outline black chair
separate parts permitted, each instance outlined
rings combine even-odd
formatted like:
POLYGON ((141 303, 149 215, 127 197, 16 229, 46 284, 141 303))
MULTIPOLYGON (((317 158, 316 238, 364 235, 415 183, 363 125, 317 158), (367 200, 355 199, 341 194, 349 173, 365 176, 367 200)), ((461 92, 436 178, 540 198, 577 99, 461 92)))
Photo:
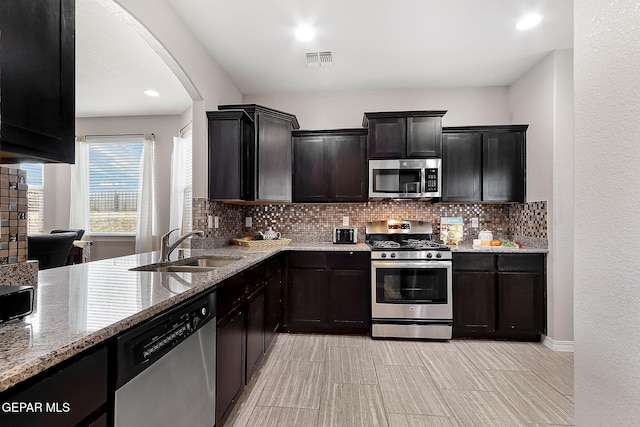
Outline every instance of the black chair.
POLYGON ((66 265, 68 256, 74 240, 77 240, 77 233, 73 231, 67 232, 57 233, 46 235, 32 235, 28 236, 28 260, 39 260, 39 269, 42 270, 66 265))
POLYGON ((50 231, 50 234, 54 234, 72 232, 76 232, 77 236, 76 240, 81 240, 84 234, 85 230, 81 229, 71 229, 67 230, 61 229, 54 229, 50 231))

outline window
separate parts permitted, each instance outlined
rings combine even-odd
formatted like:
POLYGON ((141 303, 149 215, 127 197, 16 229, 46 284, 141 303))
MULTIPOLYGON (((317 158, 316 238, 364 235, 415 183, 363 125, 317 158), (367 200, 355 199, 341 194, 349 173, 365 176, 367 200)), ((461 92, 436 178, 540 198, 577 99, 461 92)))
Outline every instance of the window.
POLYGON ((139 174, 143 144, 142 137, 137 142, 126 142, 102 141, 98 142, 88 141, 89 161, 89 229, 91 233, 136 233, 137 209, 139 197, 139 174))
POLYGON ((185 162, 184 167, 184 197, 182 221, 182 233, 192 231, 192 207, 193 203, 192 196, 192 140, 191 131, 182 136, 183 142, 183 147, 184 153, 183 158, 185 162))
POLYGON ((31 164, 23 163, 19 167, 27 172, 27 183, 28 187, 27 196, 28 212, 27 233, 44 233, 44 200, 43 177, 43 164, 31 164))

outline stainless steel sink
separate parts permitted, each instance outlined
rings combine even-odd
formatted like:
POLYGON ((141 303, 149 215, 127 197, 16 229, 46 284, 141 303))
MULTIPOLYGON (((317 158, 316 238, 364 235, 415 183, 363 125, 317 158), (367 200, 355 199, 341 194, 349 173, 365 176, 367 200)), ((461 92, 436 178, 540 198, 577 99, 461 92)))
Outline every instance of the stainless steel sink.
POLYGON ((145 265, 129 269, 135 271, 168 272, 178 272, 197 273, 214 271, 220 268, 236 262, 242 259, 241 257, 204 256, 175 261, 170 263, 145 265))
POLYGON ((184 265, 192 266, 211 267, 222 267, 236 262, 242 258, 229 258, 217 257, 213 256, 211 257, 204 257, 195 259, 188 262, 184 265))
POLYGON ((214 271, 219 269, 219 267, 208 266, 188 265, 169 265, 155 268, 155 271, 164 272, 176 272, 197 273, 214 271))

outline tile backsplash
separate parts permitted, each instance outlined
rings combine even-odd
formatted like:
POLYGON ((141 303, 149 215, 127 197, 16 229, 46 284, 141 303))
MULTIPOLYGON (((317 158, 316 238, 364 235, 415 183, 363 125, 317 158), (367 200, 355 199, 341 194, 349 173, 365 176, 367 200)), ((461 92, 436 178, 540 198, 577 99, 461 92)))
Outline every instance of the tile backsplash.
POLYGON ((540 240, 546 240, 547 217, 545 201, 516 204, 459 204, 437 203, 409 200, 386 200, 344 204, 267 204, 245 205, 226 203, 204 199, 194 199, 194 229, 205 229, 209 242, 208 246, 221 246, 228 243, 230 239, 246 235, 253 235, 270 227, 279 232, 285 237, 291 237, 298 241, 330 241, 333 227, 342 227, 343 217, 349 217, 350 226, 358 228, 359 240, 364 241, 366 222, 393 218, 432 222, 436 234, 440 221, 440 217, 462 216, 464 220, 465 239, 474 239, 482 229, 490 229, 496 237, 524 236, 540 240), (218 229, 207 229, 207 215, 220 216, 220 225, 218 229), (252 217, 253 226, 249 228, 244 226, 245 217, 252 217), (479 228, 471 228, 471 220, 479 217, 479 228))
POLYGON ((0 167, 0 264, 7 264, 27 261, 27 195, 26 172, 19 169, 4 167, 0 167))

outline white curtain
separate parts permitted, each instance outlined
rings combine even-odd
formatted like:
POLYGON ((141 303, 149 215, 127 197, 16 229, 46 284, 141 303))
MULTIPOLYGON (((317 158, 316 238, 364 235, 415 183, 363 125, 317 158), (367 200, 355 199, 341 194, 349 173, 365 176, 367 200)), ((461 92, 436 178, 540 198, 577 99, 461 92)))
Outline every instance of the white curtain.
POLYGON ((82 229, 89 232, 89 183, 87 178, 89 175, 89 146, 85 141, 84 136, 77 136, 75 144, 75 164, 71 166, 71 185, 70 187, 71 195, 69 225, 69 229, 82 229))
POLYGON ((136 243, 135 248, 136 253, 149 252, 153 250, 154 234, 156 221, 155 194, 154 159, 154 139, 153 135, 145 135, 144 144, 140 163, 139 182, 139 199, 137 211, 136 243))
POLYGON ((185 151, 183 147, 185 140, 179 136, 173 138, 173 149, 171 157, 171 169, 170 192, 170 207, 169 230, 180 229, 180 234, 185 233, 182 229, 184 206, 184 194, 185 168, 185 151))

